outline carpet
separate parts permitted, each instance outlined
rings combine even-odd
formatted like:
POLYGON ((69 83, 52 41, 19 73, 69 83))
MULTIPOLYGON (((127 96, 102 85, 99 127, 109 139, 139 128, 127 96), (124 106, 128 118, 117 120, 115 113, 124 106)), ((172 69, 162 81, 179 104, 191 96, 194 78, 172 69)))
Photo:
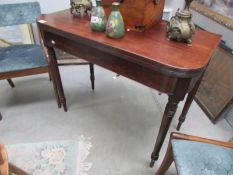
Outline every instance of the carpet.
POLYGON ((77 140, 55 141, 35 143, 19 144, 6 146, 9 162, 10 162, 19 167, 27 172, 32 175, 88 175, 88 171, 92 166, 92 162, 85 162, 90 152, 92 145, 89 138, 85 138, 84 136, 80 136, 77 140))

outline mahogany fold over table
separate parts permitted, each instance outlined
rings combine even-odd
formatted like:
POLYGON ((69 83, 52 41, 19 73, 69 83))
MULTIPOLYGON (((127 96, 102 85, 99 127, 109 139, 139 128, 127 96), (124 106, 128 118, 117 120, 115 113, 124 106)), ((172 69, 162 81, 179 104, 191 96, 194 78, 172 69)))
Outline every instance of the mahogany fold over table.
MULTIPOLYGON (((195 95, 201 80, 203 74, 215 49, 218 45, 221 37, 218 35, 199 30, 197 29, 193 38, 193 42, 192 46, 188 46, 184 43, 173 42, 166 39, 166 22, 162 21, 152 28, 143 33, 139 33, 131 31, 127 32, 123 38, 115 40, 106 37, 105 33, 92 32, 90 28, 90 21, 89 17, 82 18, 71 15, 68 9, 60 12, 44 15, 39 18, 37 23, 45 46, 48 54, 51 71, 55 71, 59 75, 59 72, 56 58, 54 48, 60 49, 68 53, 75 55, 95 64, 124 76, 164 93, 168 94, 169 98, 165 109, 153 152, 151 156, 151 166, 153 166, 155 161, 159 158, 159 153, 170 125, 171 121, 175 114, 178 103, 184 99, 186 94, 189 93, 176 129, 179 129, 186 115, 195 95)), ((57 88, 59 92, 59 100, 66 111, 66 102, 60 77, 56 75, 54 78, 57 83, 57 88)))

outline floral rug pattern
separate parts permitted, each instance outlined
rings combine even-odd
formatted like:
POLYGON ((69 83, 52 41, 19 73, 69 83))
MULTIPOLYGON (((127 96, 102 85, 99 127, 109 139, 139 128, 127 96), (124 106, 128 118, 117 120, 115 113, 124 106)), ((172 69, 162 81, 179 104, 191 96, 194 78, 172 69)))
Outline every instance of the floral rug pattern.
POLYGON ((92 145, 89 138, 85 138, 84 136, 80 136, 78 140, 66 141, 55 141, 38 143, 22 144, 13 145, 7 146, 7 149, 9 161, 27 172, 32 175, 88 175, 87 172, 92 166, 92 163, 86 161, 86 159, 90 153, 90 148, 91 150, 92 145))

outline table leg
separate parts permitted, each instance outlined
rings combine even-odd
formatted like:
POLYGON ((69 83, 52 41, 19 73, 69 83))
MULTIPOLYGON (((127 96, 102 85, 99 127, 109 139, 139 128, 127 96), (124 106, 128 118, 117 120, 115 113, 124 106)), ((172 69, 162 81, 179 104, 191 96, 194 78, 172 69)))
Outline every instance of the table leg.
POLYGON ((172 119, 174 116, 177 109, 177 107, 179 102, 175 100, 173 95, 170 95, 169 98, 168 102, 166 106, 162 121, 160 127, 159 132, 154 149, 153 153, 152 151, 150 167, 153 167, 156 160, 158 160, 159 154, 161 148, 167 133, 171 123, 172 119))
MULTIPOLYGON (((61 108, 61 101, 59 95, 59 91, 57 85, 57 84, 54 77, 53 77, 51 72, 49 74, 50 81, 52 81, 55 94, 57 102, 58 108, 61 108)), ((49 67, 50 71, 51 71, 52 68, 51 67, 51 63, 49 63, 49 65, 50 69, 49 67)))
POLYGON ((0 112, 0 120, 2 120, 2 114, 0 112))
POLYGON ((90 71, 90 77, 92 88, 93 91, 95 87, 94 84, 95 79, 94 72, 94 67, 93 63, 89 63, 90 71))
POLYGON ((66 99, 65 98, 63 87, 61 79, 60 74, 58 67, 57 61, 54 49, 52 47, 46 46, 51 63, 50 68, 51 66, 51 73, 53 78, 52 78, 55 82, 56 83, 56 87, 54 88, 57 88, 59 97, 60 99, 61 104, 63 105, 64 111, 67 111, 66 99))
POLYGON ((177 126, 176 130, 179 131, 182 124, 185 121, 186 117, 186 116, 191 105, 193 101, 197 91, 202 79, 203 75, 202 75, 196 83, 193 88, 188 95, 188 96, 185 103, 184 107, 181 114, 179 118, 179 122, 177 126))
POLYGON ((170 95, 169 96, 168 102, 165 109, 160 127, 159 131, 154 148, 154 149, 151 155, 151 160, 150 167, 153 167, 156 160, 158 160, 160 151, 166 136, 170 126, 172 120, 174 116, 178 106, 178 103, 183 100, 188 89, 191 79, 187 79, 183 78, 185 79, 178 79, 176 84, 176 88, 175 89, 174 94, 170 95))

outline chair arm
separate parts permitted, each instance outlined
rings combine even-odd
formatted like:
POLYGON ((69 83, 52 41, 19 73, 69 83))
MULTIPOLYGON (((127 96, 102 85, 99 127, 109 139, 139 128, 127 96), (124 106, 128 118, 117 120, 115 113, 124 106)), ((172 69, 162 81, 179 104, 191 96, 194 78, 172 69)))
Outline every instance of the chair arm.
POLYGON ((19 168, 11 163, 9 163, 9 168, 10 172, 15 174, 18 175, 31 175, 29 174, 23 170, 19 168))
POLYGON ((0 174, 3 175, 7 175, 9 174, 8 159, 6 150, 4 145, 0 143, 0 174))
POLYGON ((233 148, 233 143, 229 142, 225 142, 216 140, 209 139, 195 136, 188 135, 176 132, 172 132, 170 136, 170 142, 173 139, 187 140, 192 141, 202 142, 212 144, 226 147, 231 148, 233 148))

